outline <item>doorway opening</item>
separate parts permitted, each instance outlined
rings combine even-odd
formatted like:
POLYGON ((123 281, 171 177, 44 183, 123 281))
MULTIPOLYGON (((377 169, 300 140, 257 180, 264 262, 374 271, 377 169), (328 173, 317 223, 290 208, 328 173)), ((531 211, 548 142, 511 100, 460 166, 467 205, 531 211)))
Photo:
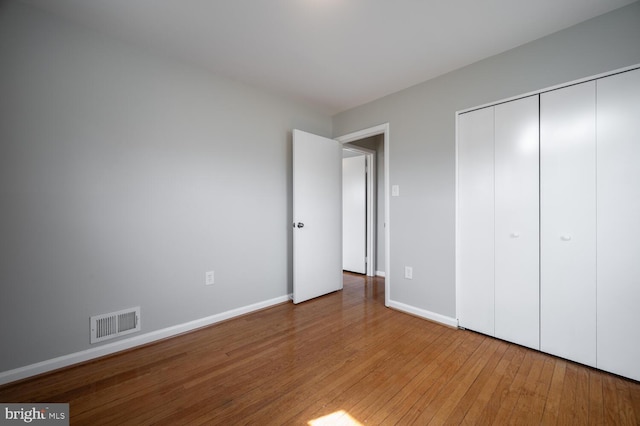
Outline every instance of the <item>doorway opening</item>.
POLYGON ((378 212, 377 203, 379 188, 383 191, 382 184, 378 184, 376 163, 378 150, 374 149, 382 136, 374 136, 355 143, 344 144, 343 152, 342 181, 343 237, 343 270, 350 272, 375 276, 377 272, 378 256, 377 235, 379 231, 377 227, 377 217, 383 215, 378 212), (372 148, 363 148, 364 142, 372 148))
POLYGON ((385 292, 385 305, 388 306, 390 298, 390 264, 389 260, 390 254, 389 236, 390 232, 389 213, 389 124, 387 123, 337 137, 336 140, 342 143, 344 148, 355 155, 362 155, 368 159, 367 193, 366 234, 366 275, 386 277, 384 281, 385 292))

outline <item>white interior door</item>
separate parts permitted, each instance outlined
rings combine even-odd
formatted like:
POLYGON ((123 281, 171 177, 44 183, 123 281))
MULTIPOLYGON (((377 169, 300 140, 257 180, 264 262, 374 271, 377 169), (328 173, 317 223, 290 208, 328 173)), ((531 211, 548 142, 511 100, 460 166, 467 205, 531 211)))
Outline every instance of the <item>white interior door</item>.
POLYGON ((596 97, 595 82, 592 81, 541 94, 540 182, 541 222, 540 347, 543 351, 595 367, 596 363, 596 97))
POLYGON ((337 141, 297 130, 293 130, 293 217, 294 221, 293 240, 293 303, 299 303, 341 289, 342 283, 342 144, 337 141))
POLYGON ((457 202, 457 253, 458 317, 460 326, 493 336, 495 332, 494 323, 494 156, 494 107, 489 107, 460 115, 458 123, 457 170, 458 197, 457 202))
POLYGON ((638 306, 640 298, 640 93, 640 69, 597 80, 597 340, 597 367, 624 376, 640 381, 640 340, 637 329, 640 319, 640 310, 638 306))
POLYGON ((343 270, 364 274, 366 269, 366 166, 364 154, 358 156, 343 158, 343 191, 342 195, 343 209, 343 270))
POLYGON ((532 96, 498 105, 495 108, 495 337, 539 350, 539 112, 538 96, 532 96))

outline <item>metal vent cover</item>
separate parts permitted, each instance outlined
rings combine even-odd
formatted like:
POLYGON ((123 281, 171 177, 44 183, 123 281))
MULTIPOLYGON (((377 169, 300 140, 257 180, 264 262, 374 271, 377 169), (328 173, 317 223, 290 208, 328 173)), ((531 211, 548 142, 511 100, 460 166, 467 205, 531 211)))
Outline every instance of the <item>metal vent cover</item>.
POLYGON ((135 332, 140 331, 140 306, 119 311, 103 314, 91 317, 91 344, 97 343, 102 341, 129 334, 135 332))

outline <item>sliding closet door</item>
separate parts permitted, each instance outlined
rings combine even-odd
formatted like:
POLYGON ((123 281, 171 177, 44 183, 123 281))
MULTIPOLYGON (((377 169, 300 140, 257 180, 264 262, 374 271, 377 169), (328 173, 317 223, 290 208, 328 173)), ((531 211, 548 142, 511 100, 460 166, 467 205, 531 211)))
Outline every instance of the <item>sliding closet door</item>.
POLYGON ((533 96, 495 106, 495 157, 495 336, 510 341, 539 350, 539 105, 538 96, 533 96))
POLYGON ((640 381, 640 336, 638 330, 640 323, 640 104, 640 70, 636 70, 597 80, 597 192, 598 196, 597 207, 598 222, 597 273, 598 286, 597 293, 597 366, 602 369, 640 381))
POLYGON ((596 366, 596 126, 596 83, 592 81, 542 94, 540 100, 540 192, 541 229, 540 332, 540 350, 591 366, 596 366))
POLYGON ((490 107, 466 113, 459 116, 458 125, 457 168, 458 172, 457 265, 457 303, 459 326, 490 335, 494 335, 494 146, 494 108, 490 107))

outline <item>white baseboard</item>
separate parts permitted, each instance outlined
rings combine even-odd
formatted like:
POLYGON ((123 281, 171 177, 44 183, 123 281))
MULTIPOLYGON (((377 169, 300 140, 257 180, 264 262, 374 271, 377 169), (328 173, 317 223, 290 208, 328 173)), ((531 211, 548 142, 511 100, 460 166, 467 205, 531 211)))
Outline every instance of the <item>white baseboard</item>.
POLYGON ((289 301, 289 296, 282 296, 277 298, 238 308, 218 314, 181 324, 147 333, 104 345, 29 365, 0 373, 0 385, 1 385, 58 369, 139 346, 187 332, 223 321, 238 316, 289 301))
POLYGON ((421 309, 399 302, 390 300, 388 306, 388 307, 414 315, 423 318, 436 322, 440 323, 444 325, 457 328, 458 327, 458 323, 457 319, 446 316, 429 311, 421 309))
POLYGON ((383 277, 385 277, 386 276, 384 271, 376 271, 376 276, 383 277))

